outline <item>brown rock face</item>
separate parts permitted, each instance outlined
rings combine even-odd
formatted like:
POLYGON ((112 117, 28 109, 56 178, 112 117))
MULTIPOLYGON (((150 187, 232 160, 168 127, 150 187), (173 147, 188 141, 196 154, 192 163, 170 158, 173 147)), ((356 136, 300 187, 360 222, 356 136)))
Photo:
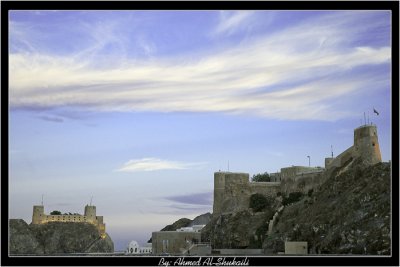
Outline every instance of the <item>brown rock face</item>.
POLYGON ((53 222, 41 225, 29 225, 24 221, 20 219, 10 219, 10 254, 32 254, 47 255, 69 253, 100 252, 114 252, 114 243, 108 235, 108 233, 104 239, 100 238, 98 230, 94 225, 86 223, 53 222))

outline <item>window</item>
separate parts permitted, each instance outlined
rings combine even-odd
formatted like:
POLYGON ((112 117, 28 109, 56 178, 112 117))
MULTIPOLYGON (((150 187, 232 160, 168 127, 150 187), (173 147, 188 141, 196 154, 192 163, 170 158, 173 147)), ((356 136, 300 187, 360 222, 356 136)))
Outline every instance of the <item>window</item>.
POLYGON ((372 146, 375 146, 375 143, 372 143, 372 146))

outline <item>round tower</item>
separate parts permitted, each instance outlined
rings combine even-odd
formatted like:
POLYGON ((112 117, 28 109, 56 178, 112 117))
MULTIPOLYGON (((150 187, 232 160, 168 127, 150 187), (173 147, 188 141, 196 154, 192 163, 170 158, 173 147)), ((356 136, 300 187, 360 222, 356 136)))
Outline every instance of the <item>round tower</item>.
POLYGON ((32 220, 32 224, 38 224, 42 223, 42 222, 44 218, 44 206, 40 205, 36 205, 38 206, 33 206, 33 213, 32 220))
POLYGON ((88 221, 91 222, 95 222, 96 220, 96 206, 92 206, 86 205, 85 207, 84 216, 86 216, 88 221))
POLYGON ((213 210, 213 216, 217 216, 221 213, 222 205, 224 199, 225 183, 225 173, 223 172, 215 172, 214 175, 214 191, 213 210))
POLYGON ((378 141, 377 127, 374 125, 365 125, 360 127, 359 127, 354 130, 354 152, 356 156, 360 157, 367 163, 372 165, 382 161, 380 149, 378 141))

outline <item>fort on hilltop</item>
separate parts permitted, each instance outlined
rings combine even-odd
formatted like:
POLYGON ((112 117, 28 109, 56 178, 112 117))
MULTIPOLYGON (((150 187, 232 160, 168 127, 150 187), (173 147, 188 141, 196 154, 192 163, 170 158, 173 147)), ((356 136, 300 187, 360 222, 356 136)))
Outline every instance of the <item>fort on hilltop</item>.
POLYGON ((377 127, 372 124, 367 124, 354 129, 354 144, 336 157, 325 158, 325 168, 319 167, 294 166, 282 168, 280 172, 271 174, 271 177, 274 182, 249 182, 249 173, 217 172, 214 173, 214 189, 213 216, 218 216, 224 213, 229 213, 241 210, 248 209, 251 194, 260 193, 267 196, 276 197, 279 192, 286 195, 292 192, 299 192, 306 193, 311 189, 316 190, 323 183, 327 173, 330 173, 338 168, 344 167, 355 159, 360 157, 365 165, 373 165, 382 161, 378 140, 377 127))
POLYGON ((94 224, 97 228, 101 237, 104 239, 106 236, 105 229, 105 225, 103 221, 103 216, 96 216, 96 206, 88 205, 85 206, 84 215, 76 215, 78 214, 70 215, 46 215, 44 212, 44 205, 34 205, 33 208, 32 224, 44 224, 50 222, 63 222, 86 223, 94 224))

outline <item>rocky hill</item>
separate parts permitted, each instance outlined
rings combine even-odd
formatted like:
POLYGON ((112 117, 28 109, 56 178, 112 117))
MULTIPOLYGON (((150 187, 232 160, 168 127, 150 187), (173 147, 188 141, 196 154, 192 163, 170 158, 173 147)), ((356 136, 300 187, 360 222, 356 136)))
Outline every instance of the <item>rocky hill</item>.
POLYGON ((114 245, 108 233, 104 239, 100 238, 97 228, 91 224, 85 223, 59 222, 51 222, 46 224, 40 225, 27 224, 23 219, 9 219, 10 235, 10 254, 33 254, 46 255, 68 253, 99 252, 114 252, 114 245))
POLYGON ((390 254, 390 167, 390 163, 381 163, 371 166, 366 166, 361 160, 357 159, 347 163, 344 167, 327 173, 323 183, 317 188, 310 190, 307 195, 299 193, 300 198, 296 198, 294 203, 286 205, 273 228, 272 234, 267 234, 268 224, 275 212, 277 206, 281 205, 283 197, 277 197, 265 211, 255 213, 250 209, 234 213, 227 213, 212 219, 202 232, 202 240, 209 240, 214 248, 264 248, 267 254, 273 254, 284 251, 284 241, 308 241, 309 253, 316 254, 320 253, 329 254, 354 254, 385 255, 390 254))
POLYGON ((390 254, 390 202, 390 163, 379 163, 373 166, 366 166, 359 160, 351 163, 342 169, 336 170, 316 192, 285 208, 274 229, 274 233, 265 240, 263 247, 274 252, 284 251, 284 240, 301 241, 308 241, 310 253, 384 255, 390 254))
POLYGON ((190 227, 194 225, 205 225, 209 223, 211 219, 212 216, 211 213, 207 213, 200 215, 196 217, 190 222, 188 226, 190 227))

